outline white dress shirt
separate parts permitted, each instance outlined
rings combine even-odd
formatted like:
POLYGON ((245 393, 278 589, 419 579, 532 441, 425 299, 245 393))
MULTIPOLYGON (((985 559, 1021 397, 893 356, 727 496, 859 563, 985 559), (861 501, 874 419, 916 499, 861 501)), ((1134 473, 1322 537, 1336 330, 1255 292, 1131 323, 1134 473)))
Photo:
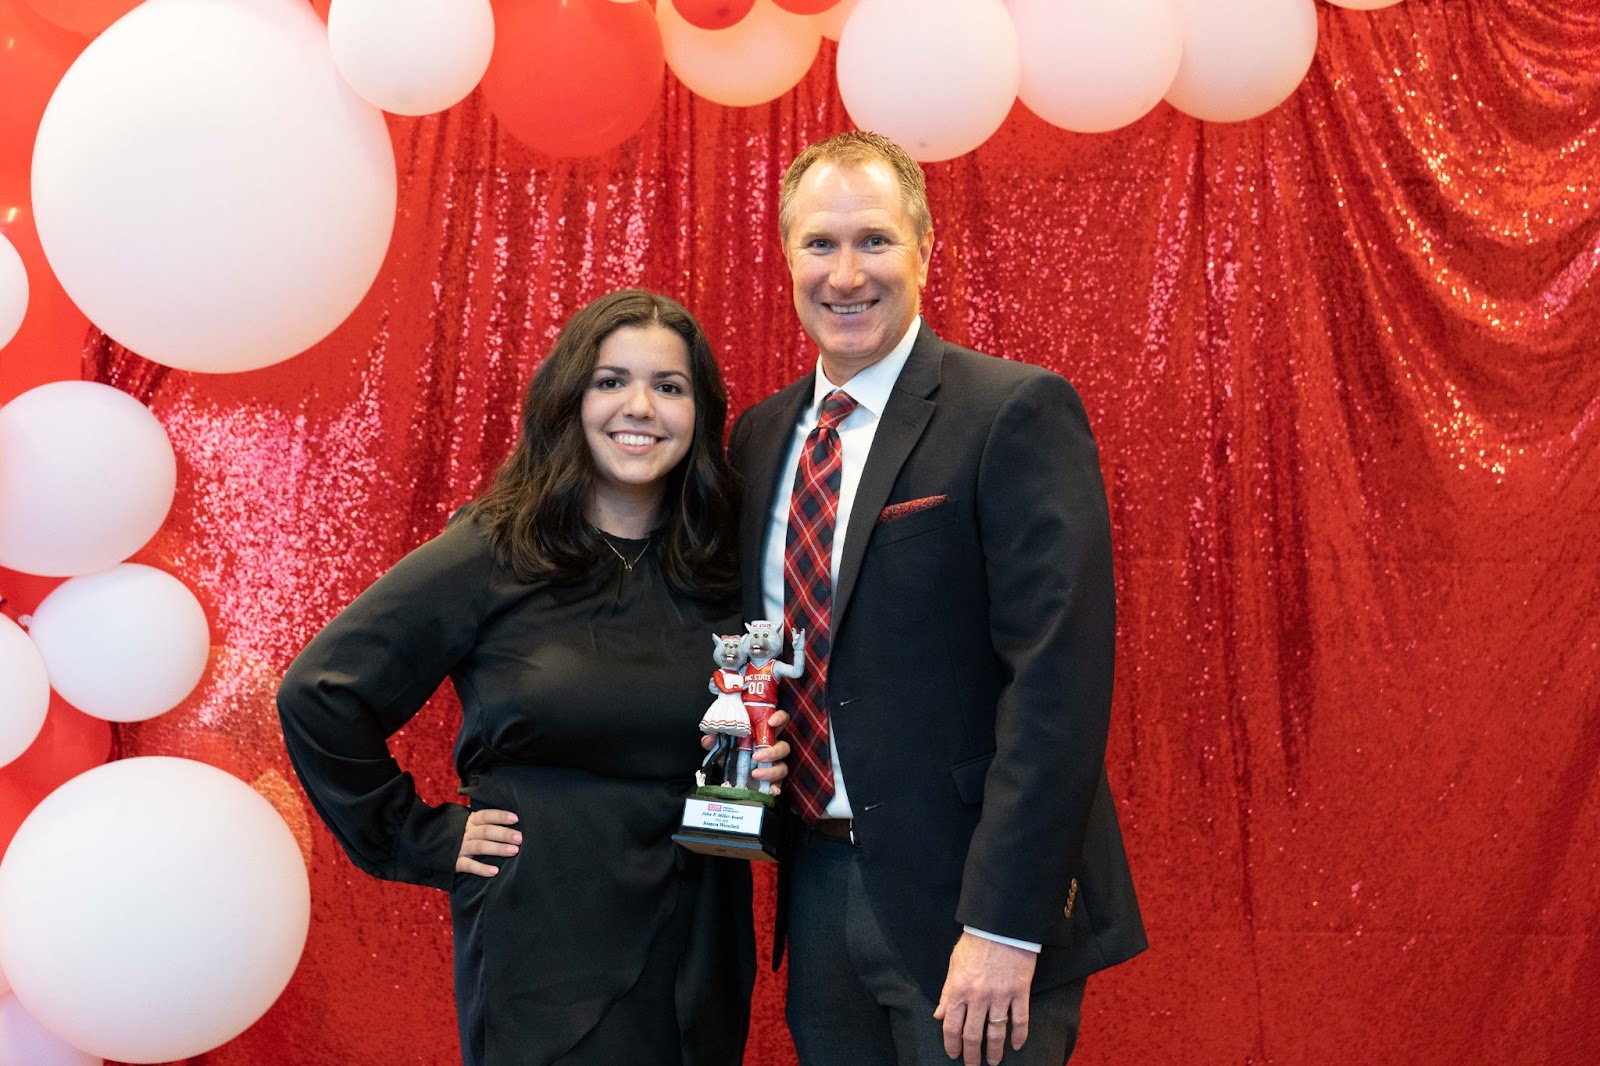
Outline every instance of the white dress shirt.
MULTIPOLYGON (((805 439, 817 425, 823 400, 833 391, 843 388, 858 404, 838 427, 841 446, 841 471, 839 497, 832 548, 831 581, 837 587, 840 563, 854 500, 871 446, 891 392, 908 358, 922 321, 919 316, 887 356, 843 383, 830 382, 818 362, 813 397, 796 422, 772 502, 762 566, 762 603, 765 618, 781 625, 784 614, 784 563, 790 506, 796 472, 805 439)), ((829 818, 852 818, 852 812, 836 744, 830 727, 829 743, 835 790, 824 811, 829 818)), ((1037 952, 1040 945, 988 933, 967 927, 970 933, 1037 952)))

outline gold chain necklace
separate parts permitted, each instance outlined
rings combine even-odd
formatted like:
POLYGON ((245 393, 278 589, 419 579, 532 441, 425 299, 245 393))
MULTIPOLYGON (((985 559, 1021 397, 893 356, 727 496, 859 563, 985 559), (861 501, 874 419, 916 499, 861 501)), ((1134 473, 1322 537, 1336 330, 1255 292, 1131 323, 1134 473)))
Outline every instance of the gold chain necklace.
POLYGON ((645 544, 631 561, 620 552, 605 534, 600 533, 602 541, 623 564, 625 571, 632 572, 637 564, 649 547, 653 534, 645 539, 645 544))

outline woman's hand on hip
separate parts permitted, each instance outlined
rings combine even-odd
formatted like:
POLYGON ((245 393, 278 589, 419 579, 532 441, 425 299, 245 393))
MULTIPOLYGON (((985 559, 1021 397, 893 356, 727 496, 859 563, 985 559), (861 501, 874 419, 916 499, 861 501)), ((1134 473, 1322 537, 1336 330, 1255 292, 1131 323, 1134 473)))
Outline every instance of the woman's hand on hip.
POLYGON ((510 811, 494 809, 474 810, 469 817, 455 868, 456 873, 469 873, 485 877, 495 876, 498 872, 498 866, 476 860, 475 856, 515 856, 519 852, 523 834, 511 827, 517 822, 517 815, 510 811))

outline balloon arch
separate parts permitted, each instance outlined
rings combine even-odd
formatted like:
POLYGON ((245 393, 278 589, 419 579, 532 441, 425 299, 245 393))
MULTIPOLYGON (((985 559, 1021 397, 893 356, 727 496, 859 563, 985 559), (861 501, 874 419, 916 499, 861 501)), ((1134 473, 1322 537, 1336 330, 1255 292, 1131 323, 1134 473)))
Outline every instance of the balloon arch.
MULTIPOLYGON (((0 848, 0 966, 17 994, 0 996, 0 1027, 23 1036, 38 1062, 149 1061, 193 1055, 231 1038, 261 1015, 289 980, 305 938, 308 888, 300 853, 272 806, 235 778, 190 760, 150 758, 111 762, 111 723, 150 720, 183 702, 203 676, 210 648, 206 619, 193 593, 164 571, 128 561, 159 530, 173 501, 177 470, 164 430, 143 406, 109 386, 69 380, 88 324, 164 367, 213 374, 243 372, 287 360, 329 335, 362 300, 388 254, 396 206, 396 167, 383 112, 420 116, 454 106, 475 88, 507 134, 550 156, 609 152, 635 135, 658 105, 668 72, 696 95, 730 108, 765 104, 790 91, 825 54, 851 120, 894 137, 925 162, 948 160, 974 150, 998 130, 1017 102, 1061 129, 1096 134, 1132 124, 1163 102, 1212 123, 1248 120, 1279 106, 1305 77, 1318 43, 1314 0, 331 0, 0 0, 0 22, 21 45, 0 63, 0 345, 21 376, 0 377, 0 583, 11 596, 0 634, 0 848), (187 881, 181 906, 160 865, 129 861, 120 880, 64 873, 84 842, 182 859, 204 852, 215 877, 187 881), (119 971, 102 940, 70 934, 82 913, 122 914, 139 907, 158 963, 119 971), (249 929, 225 920, 241 893, 256 893, 249 929), (228 819, 226 832, 191 818, 197 809, 228 819)), ((1399 0, 1333 0, 1348 9, 1383 8, 1399 0)))

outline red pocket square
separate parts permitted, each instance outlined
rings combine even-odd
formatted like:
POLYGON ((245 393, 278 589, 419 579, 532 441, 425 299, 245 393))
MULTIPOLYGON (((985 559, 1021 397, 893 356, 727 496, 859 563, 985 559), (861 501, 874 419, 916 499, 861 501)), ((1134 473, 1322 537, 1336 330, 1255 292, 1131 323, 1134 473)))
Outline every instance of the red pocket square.
POLYGON ((946 495, 941 494, 893 504, 884 507, 877 519, 877 524, 881 524, 946 503, 950 498, 946 495))

